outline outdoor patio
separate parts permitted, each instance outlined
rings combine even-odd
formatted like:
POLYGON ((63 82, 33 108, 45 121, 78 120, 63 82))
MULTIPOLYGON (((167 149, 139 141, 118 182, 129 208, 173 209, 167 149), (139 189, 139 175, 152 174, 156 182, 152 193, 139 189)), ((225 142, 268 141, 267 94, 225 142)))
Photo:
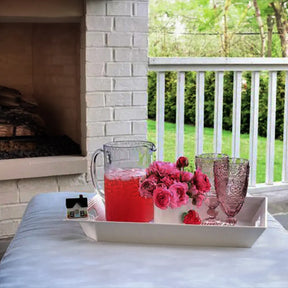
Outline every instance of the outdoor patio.
MULTIPOLYGON (((66 135, 79 146, 80 154, 74 154, 39 157, 0 159, 0 168, 0 286, 9 287, 59 287, 75 285, 90 287, 96 283, 100 287, 146 287, 182 287, 233 286, 287 287, 287 232, 272 216, 288 230, 288 58, 148 58, 148 0, 60 0, 40 1, 36 7, 33 0, 0 0, 0 33, 1 37, 0 54, 0 86, 9 88, 13 95, 0 94, 2 109, 9 112, 10 106, 26 112, 37 108, 47 130, 66 135), (65 200, 71 196, 76 197, 81 193, 90 200, 95 193, 90 173, 91 156, 106 143, 121 140, 147 140, 148 72, 157 73, 156 146, 156 160, 164 160, 165 150, 165 73, 173 71, 177 74, 175 157, 185 155, 184 143, 185 73, 192 72, 196 74, 195 136, 195 150, 193 156, 204 152, 205 88, 205 73, 215 72, 214 123, 213 152, 222 153, 224 91, 225 72, 233 73, 233 102, 231 147, 230 156, 241 157, 240 135, 242 86, 243 74, 248 72, 251 77, 251 91, 249 137, 249 158, 250 164, 249 195, 268 196, 268 215, 257 214, 265 209, 264 200, 251 222, 242 226, 250 232, 255 228, 263 233, 252 247, 247 244, 223 247, 224 240, 217 246, 176 246, 157 242, 157 234, 152 244, 147 242, 102 242, 88 236, 77 221, 64 219, 66 214, 65 200), (264 183, 257 183, 258 134, 260 83, 264 73, 269 81, 264 183), (285 73, 283 139, 282 166, 275 175, 275 144, 277 77, 279 72, 285 73)), ((21 123, 0 131, 11 132, 8 137, 18 137, 16 131, 33 134, 34 130, 21 123)), ((104 157, 100 156, 94 168, 102 185, 104 176, 104 157)), ((217 236, 232 233, 235 227, 211 227, 217 236)), ((209 232, 210 226, 174 225, 189 230, 209 232)), ((108 231, 111 235, 121 229, 116 226, 108 231)), ((166 230, 163 239, 173 239, 166 230)), ((141 226, 136 236, 141 240, 142 230, 141 226)), ((141 223, 149 228, 156 223, 141 223)), ((33 154, 35 146, 28 143, 33 154)), ((99 224, 114 224, 107 221, 99 224)), ((138 223, 123 223, 131 226, 138 223)), ((246 234, 240 236, 245 240, 246 234)))

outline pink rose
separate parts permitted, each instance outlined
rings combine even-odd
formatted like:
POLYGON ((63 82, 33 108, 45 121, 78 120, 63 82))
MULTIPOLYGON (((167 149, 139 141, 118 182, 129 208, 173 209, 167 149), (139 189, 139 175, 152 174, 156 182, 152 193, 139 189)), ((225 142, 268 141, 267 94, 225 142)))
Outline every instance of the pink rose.
POLYGON ((160 161, 156 161, 152 163, 147 170, 147 174, 153 174, 157 176, 158 177, 162 178, 171 174, 173 174, 176 169, 176 165, 173 163, 160 161))
POLYGON ((141 196, 145 198, 152 198, 153 192, 156 187, 156 183, 155 183, 154 179, 150 178, 145 179, 140 185, 139 191, 141 196))
POLYGON ((171 208, 175 208, 180 207, 188 203, 189 197, 186 193, 188 191, 188 187, 187 183, 183 183, 177 182, 179 183, 174 183, 174 184, 170 186, 169 191, 171 192, 172 196, 171 200, 170 205, 171 208))
POLYGON ((156 188, 165 188, 166 190, 167 186, 163 183, 158 183, 156 186, 156 188))
POLYGON ((211 185, 209 181, 209 179, 206 174, 203 174, 200 169, 197 169, 194 173, 193 182, 196 187, 197 190, 199 190, 199 192, 206 192, 210 191, 211 185))
POLYGON ((206 197, 204 194, 200 193, 198 193, 193 200, 195 201, 195 205, 199 208, 202 204, 206 197))
POLYGON ((187 157, 182 156, 178 158, 176 162, 176 167, 180 170, 185 167, 188 167, 189 166, 189 162, 187 157))
POLYGON ((198 225, 201 224, 201 220, 199 214, 194 210, 189 210, 188 213, 186 213, 184 214, 183 223, 188 224, 194 224, 198 225))
POLYGON ((162 178, 161 181, 168 189, 174 182, 174 180, 166 176, 167 177, 162 178))
POLYGON ((190 182, 192 180, 193 176, 194 175, 190 172, 182 171, 180 173, 180 178, 182 182, 190 182))
POLYGON ((159 208, 163 210, 167 209, 170 203, 171 198, 171 194, 170 191, 165 188, 157 187, 154 191, 153 196, 154 204, 159 208))

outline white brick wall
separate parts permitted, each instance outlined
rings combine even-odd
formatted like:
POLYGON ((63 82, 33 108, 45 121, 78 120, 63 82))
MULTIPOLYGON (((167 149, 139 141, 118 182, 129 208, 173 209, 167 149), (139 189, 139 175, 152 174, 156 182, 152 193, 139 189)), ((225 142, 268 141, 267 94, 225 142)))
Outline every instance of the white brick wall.
POLYGON ((89 137, 87 141, 87 151, 92 152, 99 148, 109 140, 115 140, 127 137, 146 138, 147 127, 146 123, 147 115, 147 78, 148 58, 147 54, 148 42, 148 0, 123 0, 97 1, 87 0, 86 33, 87 45, 89 45, 86 55, 86 70, 89 74, 86 80, 86 88, 89 93, 86 95, 87 111, 86 109, 87 133, 89 137), (104 123, 104 128, 101 124, 98 129, 96 126, 100 123, 104 123), (105 94, 103 104, 103 93, 105 94), (98 37, 99 43, 96 42, 98 37))
MULTIPOLYGON (((146 139, 147 99, 147 74, 148 59, 147 54, 148 40, 148 0, 86 0, 86 14, 82 22, 81 29, 82 33, 81 38, 81 93, 82 97, 81 102, 82 120, 81 125, 82 129, 83 151, 87 151, 88 159, 96 149, 101 148, 106 142, 129 139, 146 139)), ((0 182, 0 237, 13 236, 20 222, 26 206, 32 197, 37 194, 55 191, 66 191, 93 192, 93 187, 86 181, 91 179, 88 175, 74 175, 5 181, 0 182)), ((103 159, 99 158, 97 165, 97 176, 103 180, 103 159)))
POLYGON ((91 186, 86 180, 86 175, 73 175, 53 177, 46 177, 30 179, 21 179, 17 180, 1 181, 0 190, 0 238, 11 237, 16 231, 20 223, 28 203, 34 196, 41 193, 67 191, 86 192, 93 192, 93 188, 91 186))
POLYGON ((131 47, 132 45, 132 33, 118 33, 112 32, 114 33, 109 33, 107 38, 107 42, 108 46, 121 47, 131 47))

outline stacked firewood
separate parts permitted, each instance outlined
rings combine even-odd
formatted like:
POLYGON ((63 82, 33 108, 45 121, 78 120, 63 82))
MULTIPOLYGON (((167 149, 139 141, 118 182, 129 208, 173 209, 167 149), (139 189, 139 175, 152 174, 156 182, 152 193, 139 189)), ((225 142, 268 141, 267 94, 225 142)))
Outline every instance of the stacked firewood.
POLYGON ((30 136, 37 136, 45 134, 45 125, 43 120, 37 112, 38 108, 37 104, 27 100, 23 98, 22 94, 18 90, 11 88, 0 86, 0 137, 30 136))

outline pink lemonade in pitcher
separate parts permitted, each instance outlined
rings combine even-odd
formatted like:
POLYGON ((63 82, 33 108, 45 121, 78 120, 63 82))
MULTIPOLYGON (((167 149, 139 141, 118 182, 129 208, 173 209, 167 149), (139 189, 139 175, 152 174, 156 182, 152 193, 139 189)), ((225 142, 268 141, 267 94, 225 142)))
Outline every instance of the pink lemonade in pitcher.
POLYGON ((150 222, 154 217, 153 199, 147 199, 140 196, 139 189, 139 184, 140 180, 145 174, 145 169, 117 169, 111 170, 104 175, 105 195, 105 202, 106 220, 109 221, 138 222, 150 222))

